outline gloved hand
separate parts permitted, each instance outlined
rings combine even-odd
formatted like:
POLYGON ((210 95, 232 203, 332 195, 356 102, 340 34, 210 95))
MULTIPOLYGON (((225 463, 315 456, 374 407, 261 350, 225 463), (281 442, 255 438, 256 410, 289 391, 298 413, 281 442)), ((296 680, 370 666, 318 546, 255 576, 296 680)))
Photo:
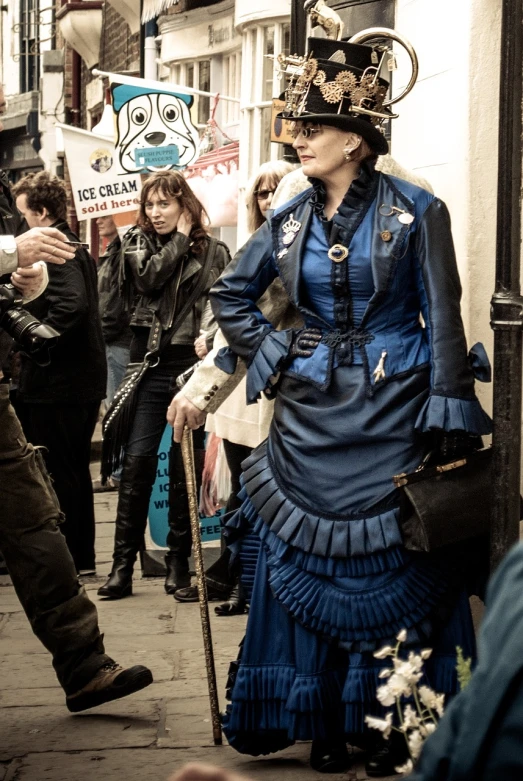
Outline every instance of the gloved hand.
POLYGON ((438 463, 445 463, 465 457, 475 450, 480 449, 483 445, 481 437, 469 433, 462 430, 453 430, 449 432, 443 431, 436 432, 436 438, 437 448, 439 452, 438 463))
POLYGON ((310 328, 305 328, 294 332, 289 353, 289 359, 291 360, 297 357, 310 357, 320 342, 322 337, 321 329, 312 327, 310 328))

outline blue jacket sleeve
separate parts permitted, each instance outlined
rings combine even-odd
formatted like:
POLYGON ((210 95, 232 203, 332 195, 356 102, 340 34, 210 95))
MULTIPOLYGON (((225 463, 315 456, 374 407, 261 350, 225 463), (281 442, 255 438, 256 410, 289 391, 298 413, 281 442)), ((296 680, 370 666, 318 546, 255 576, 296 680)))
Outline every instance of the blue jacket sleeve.
POLYGON ((474 376, 467 354, 466 342, 460 310, 461 288, 450 228, 450 218, 445 204, 438 199, 433 199, 422 216, 416 235, 415 252, 418 260, 417 273, 417 286, 431 354, 431 393, 416 422, 416 429, 422 431, 434 429, 453 430, 463 430, 475 435, 483 435, 491 432, 491 420, 483 410, 474 392, 474 376))
MULTIPOLYGON (((287 356, 292 336, 292 331, 276 331, 259 309, 256 303, 277 275, 273 254, 270 226, 267 221, 238 252, 222 276, 211 290, 210 299, 216 319, 232 351, 247 363, 247 403, 254 403, 261 393, 269 388, 271 376, 276 375, 283 360, 287 356)), ((225 360, 227 356, 221 355, 220 360, 225 360)))

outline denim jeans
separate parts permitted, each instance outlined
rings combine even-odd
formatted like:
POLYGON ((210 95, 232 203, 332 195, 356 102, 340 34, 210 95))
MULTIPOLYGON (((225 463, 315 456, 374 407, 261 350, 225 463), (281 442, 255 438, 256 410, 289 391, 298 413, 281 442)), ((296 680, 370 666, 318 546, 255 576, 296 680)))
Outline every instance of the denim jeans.
POLYGON ((102 666, 113 660, 105 654, 102 638, 99 631, 96 608, 78 582, 75 566, 65 540, 58 526, 60 511, 42 462, 31 445, 27 443, 20 424, 9 401, 7 384, 0 384, 0 544, 13 584, 35 634, 51 654, 58 679, 67 694, 72 694, 84 686, 102 666))
MULTIPOLYGON (((108 374, 105 406, 108 407, 112 401, 116 392, 122 381, 127 366, 129 362, 130 348, 118 345, 106 344, 106 354, 108 374)), ((121 479, 121 467, 113 473, 112 477, 118 481, 121 479)))
POLYGON ((108 372, 106 398, 106 403, 109 405, 112 401, 116 391, 121 383, 127 366, 129 362, 130 351, 128 347, 110 344, 106 344, 106 355, 108 372))

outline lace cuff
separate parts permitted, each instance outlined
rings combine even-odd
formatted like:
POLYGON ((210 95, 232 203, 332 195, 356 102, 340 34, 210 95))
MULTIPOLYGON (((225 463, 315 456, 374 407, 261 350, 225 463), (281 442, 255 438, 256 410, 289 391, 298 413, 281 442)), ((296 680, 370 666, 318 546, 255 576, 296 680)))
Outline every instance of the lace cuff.
POLYGON ((480 436, 490 434, 492 430, 492 422, 490 417, 485 413, 476 397, 469 399, 464 399, 431 394, 422 409, 415 424, 415 429, 422 432, 437 429, 448 431, 457 430, 465 431, 471 434, 480 436))
POLYGON ((292 335, 292 329, 281 331, 271 330, 266 334, 252 358, 247 371, 247 404, 254 403, 258 398, 261 392, 271 386, 270 378, 278 374, 281 369, 281 364, 288 354, 291 345, 292 335))

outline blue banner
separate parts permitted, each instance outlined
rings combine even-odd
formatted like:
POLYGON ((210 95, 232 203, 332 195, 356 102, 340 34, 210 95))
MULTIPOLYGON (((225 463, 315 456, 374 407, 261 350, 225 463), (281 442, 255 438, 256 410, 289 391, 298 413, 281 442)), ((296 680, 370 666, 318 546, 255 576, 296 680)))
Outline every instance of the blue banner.
MULTIPOLYGON (((167 424, 158 451, 158 462, 156 479, 153 487, 149 509, 149 531, 154 544, 165 549, 168 530, 169 490, 169 454, 172 438, 172 428, 167 424)), ((214 517, 203 517, 200 513, 200 520, 202 543, 220 539, 220 517, 222 509, 214 517)))

